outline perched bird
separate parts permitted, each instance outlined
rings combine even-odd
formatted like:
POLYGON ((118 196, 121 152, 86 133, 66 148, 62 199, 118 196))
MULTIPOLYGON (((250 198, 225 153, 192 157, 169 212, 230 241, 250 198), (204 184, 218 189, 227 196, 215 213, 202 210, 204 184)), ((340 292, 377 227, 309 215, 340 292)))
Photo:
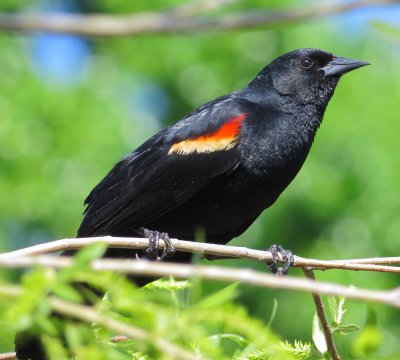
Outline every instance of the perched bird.
MULTIPOLYGON (((368 64, 367 62, 340 57, 318 49, 299 49, 280 56, 264 68, 246 87, 215 99, 198 108, 173 125, 160 131, 119 162, 91 192, 85 202, 87 206, 84 218, 78 231, 78 237, 109 235, 118 236, 149 237, 152 244, 147 252, 149 257, 156 257, 157 249, 155 245, 160 236, 168 241, 168 236, 184 240, 195 240, 199 229, 203 231, 207 242, 224 244, 243 233, 265 209, 272 205, 300 170, 306 158, 329 101, 341 76, 348 72, 368 64)), ((132 251, 117 249, 108 249, 106 256, 133 256, 132 251)), ((190 254, 178 253, 171 257, 172 261, 190 261, 190 254)), ((166 255, 173 253, 173 248, 169 247, 166 255)))
MULTIPOLYGON (((200 228, 204 232, 207 242, 223 244, 243 233, 265 209, 273 204, 299 171, 306 158, 329 101, 341 75, 369 63, 340 57, 318 49, 299 49, 279 57, 263 69, 247 87, 215 99, 198 108, 173 125, 159 132, 119 162, 93 190, 87 198, 85 216, 78 231, 78 237, 106 235, 121 236, 145 236, 156 242, 158 234, 186 240, 194 240, 200 228)), ((189 254, 177 254, 171 261, 190 259, 189 254)), ((110 250, 111 254, 122 250, 110 250)))

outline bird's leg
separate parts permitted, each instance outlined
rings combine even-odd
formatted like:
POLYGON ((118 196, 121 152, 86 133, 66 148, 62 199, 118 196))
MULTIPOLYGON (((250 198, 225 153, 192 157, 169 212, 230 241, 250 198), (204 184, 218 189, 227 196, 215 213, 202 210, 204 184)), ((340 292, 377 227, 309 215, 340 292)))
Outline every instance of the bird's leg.
POLYGON ((161 260, 167 257, 174 255, 175 249, 167 233, 159 233, 161 232, 145 229, 143 229, 143 235, 149 239, 149 247, 145 251, 147 259, 152 260, 161 260), (162 252, 161 256, 158 256, 159 248, 159 241, 160 239, 164 241, 165 247, 162 252))
POLYGON ((152 260, 158 260, 158 253, 159 245, 160 233, 157 231, 153 231, 146 229, 143 230, 144 235, 149 241, 149 245, 147 249, 145 249, 146 257, 147 259, 152 260))
POLYGON ((272 263, 268 266, 273 274, 280 275, 286 275, 288 271, 289 268, 293 265, 294 261, 293 255, 291 251, 290 250, 286 250, 279 245, 273 245, 269 248, 265 250, 271 252, 273 258, 272 263), (283 262, 283 266, 279 268, 276 264, 280 262, 280 256, 282 256, 283 262))
POLYGON ((165 258, 166 257, 170 257, 174 255, 176 250, 171 241, 168 234, 163 232, 164 233, 160 233, 159 238, 163 240, 165 244, 164 250, 163 251, 161 255, 161 260, 165 258))

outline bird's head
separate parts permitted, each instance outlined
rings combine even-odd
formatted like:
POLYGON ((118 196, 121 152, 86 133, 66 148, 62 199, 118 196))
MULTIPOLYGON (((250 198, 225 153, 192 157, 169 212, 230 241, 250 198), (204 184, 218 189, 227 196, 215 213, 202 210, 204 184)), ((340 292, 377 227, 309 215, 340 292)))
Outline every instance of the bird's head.
POLYGON ((264 82, 272 83, 273 87, 280 95, 297 98, 301 103, 315 102, 321 105, 327 104, 334 91, 340 77, 344 74, 358 68, 370 64, 366 62, 337 56, 331 53, 317 49, 309 48, 295 50, 285 54, 277 58, 273 61, 261 71, 253 82, 259 86, 264 82))

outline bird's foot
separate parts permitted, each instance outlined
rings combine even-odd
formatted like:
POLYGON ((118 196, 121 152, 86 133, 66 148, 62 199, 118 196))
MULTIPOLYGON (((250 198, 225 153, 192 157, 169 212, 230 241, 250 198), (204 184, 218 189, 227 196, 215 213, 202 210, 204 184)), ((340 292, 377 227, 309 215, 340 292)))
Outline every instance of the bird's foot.
POLYGON ((273 259, 270 265, 268 265, 268 266, 273 274, 280 275, 286 275, 288 271, 289 268, 293 265, 294 261, 293 255, 291 251, 290 250, 286 250, 279 245, 273 245, 267 249, 265 250, 271 252, 273 259), (278 268, 277 264, 281 262, 279 257, 282 257, 283 261, 283 266, 278 268))
POLYGON ((162 260, 166 257, 169 257, 175 254, 175 249, 167 233, 161 232, 145 229, 143 229, 144 236, 148 238, 149 242, 149 247, 145 251, 146 255, 145 258, 151 260, 162 260), (159 240, 164 240, 165 246, 160 256, 159 255, 159 240))

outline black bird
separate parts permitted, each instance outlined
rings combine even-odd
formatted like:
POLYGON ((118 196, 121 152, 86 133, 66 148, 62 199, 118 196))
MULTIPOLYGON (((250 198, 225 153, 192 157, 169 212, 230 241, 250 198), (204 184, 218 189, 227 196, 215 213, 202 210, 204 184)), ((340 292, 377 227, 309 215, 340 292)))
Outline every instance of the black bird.
MULTIPOLYGON (((327 106, 341 75, 368 64, 367 62, 340 57, 318 49, 299 49, 278 57, 268 65, 244 88, 213 100, 200 107, 173 125, 160 131, 115 165, 102 181, 94 188, 85 201, 87 206, 84 218, 78 232, 79 237, 108 235, 119 236, 146 236, 154 240, 159 234, 185 240, 195 240, 199 228, 205 232, 207 242, 224 244, 243 233, 265 209, 272 205, 297 174, 306 158, 327 106)), ((109 249, 106 256, 133 256, 132 251, 109 249)), ((190 261, 190 254, 176 254, 171 261, 190 261)), ((158 249, 151 248, 150 255, 158 249)))
MULTIPOLYGON (((329 101, 341 75, 369 63, 341 57, 316 49, 299 49, 281 56, 265 67, 247 87, 218 98, 203 105, 173 125, 159 132, 119 162, 93 190, 85 201, 87 206, 84 218, 78 232, 79 237, 106 235, 121 236, 143 236, 154 237, 154 231, 184 240, 194 240, 200 228, 205 232, 207 242, 223 244, 244 232, 264 210, 273 204, 299 171, 306 158, 329 101)), ((182 253, 181 258, 190 256, 182 253)))

